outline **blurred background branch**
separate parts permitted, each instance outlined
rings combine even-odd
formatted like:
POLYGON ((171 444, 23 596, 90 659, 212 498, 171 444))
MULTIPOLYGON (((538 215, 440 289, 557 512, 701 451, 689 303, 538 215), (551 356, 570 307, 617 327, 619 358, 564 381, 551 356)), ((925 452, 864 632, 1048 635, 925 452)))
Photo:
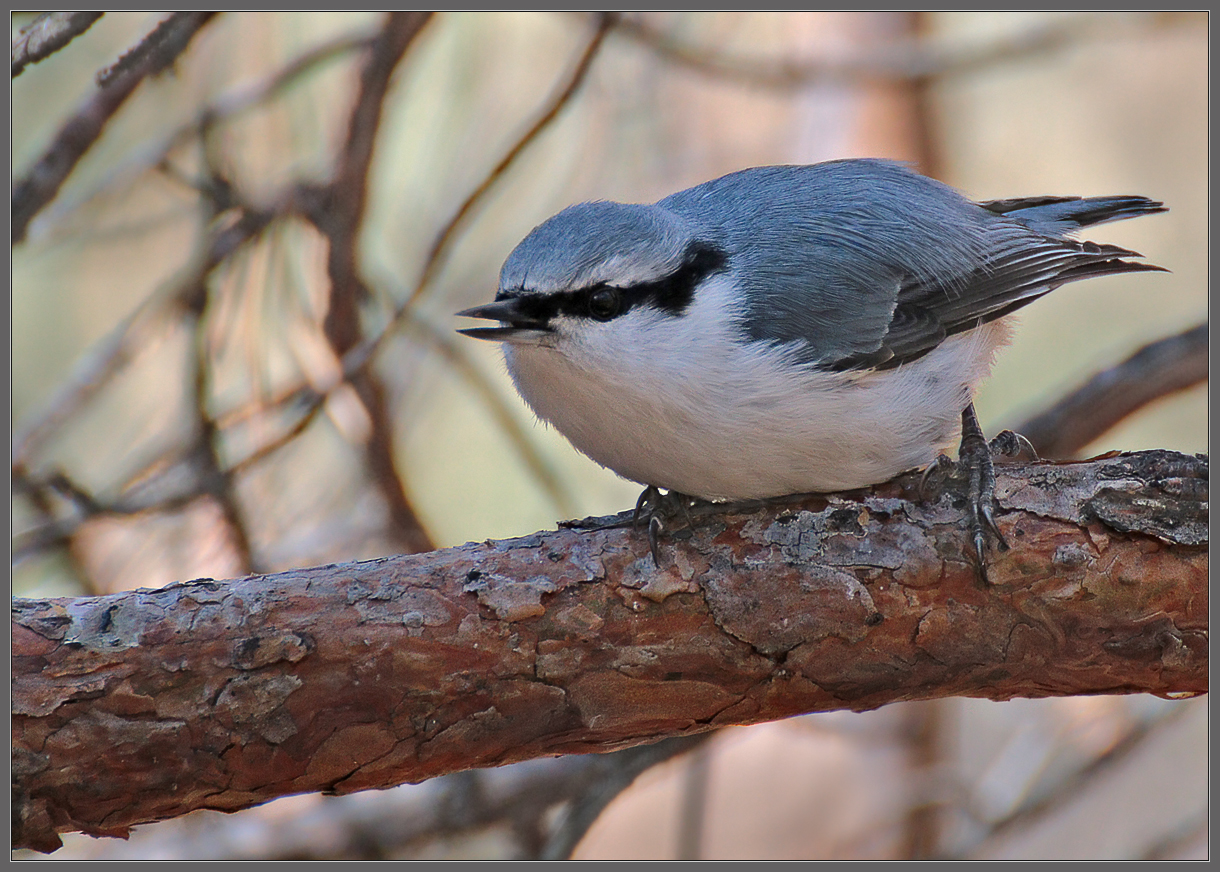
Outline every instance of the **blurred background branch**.
POLYGON ((944 79, 1015 61, 1027 61, 1037 55, 1069 49, 1084 41, 1110 39, 1118 28, 1143 32, 1150 28, 1193 23, 1189 13, 1161 12, 1102 12, 1073 14, 1000 31, 985 39, 941 40, 918 36, 893 41, 881 46, 843 46, 826 57, 804 58, 733 56, 708 46, 687 45, 646 19, 635 17, 623 18, 619 31, 669 61, 708 75, 732 79, 767 88, 793 88, 828 82, 944 79))
POLYGON ((1052 407, 1014 428, 1029 439, 1042 456, 1049 458, 1069 458, 1108 432, 1120 422, 1148 404, 1207 381, 1209 370, 1209 324, 1202 323, 1184 332, 1146 345, 1124 361, 1093 376, 1084 384, 1055 403, 1052 407))
MULTIPOLYGON (((450 312, 491 298, 497 265, 529 228, 568 203, 597 198, 646 201, 743 166, 869 155, 908 160, 979 199, 1019 195, 1140 193, 1166 200, 1172 212, 1141 228, 1107 228, 1103 241, 1136 247, 1175 275, 1057 292, 1031 309, 977 405, 988 429, 1019 419, 1043 454, 1063 457, 1120 448, 1206 449, 1206 296, 1207 16, 1202 13, 662 13, 625 15, 280 13, 18 13, 13 16, 13 584, 18 595, 80 595, 201 576, 222 577, 528 533, 567 516, 610 513, 630 504, 636 493, 530 422, 490 349, 460 344, 447 328, 450 312)), ((600 813, 578 856, 964 856, 1104 843, 1113 857, 1197 853, 1199 802, 1177 753, 1203 753, 1196 704, 1132 699, 967 703, 796 722, 713 738, 697 778, 679 758, 652 771, 600 813), (1136 750, 1106 772, 1142 785, 1158 767, 1183 770, 1172 801, 1128 813, 1119 839, 1071 817, 1104 801, 1069 773, 1089 771, 1129 734, 1136 750), (1173 744, 1142 728, 1183 705, 1173 744), (1065 798, 1035 824, 1021 814, 1054 794, 1065 798)), ((522 805, 509 818, 481 816, 375 850, 414 856, 534 856, 561 843, 558 804, 522 805)), ((501 773, 478 773, 453 790, 452 807, 477 809, 478 784, 501 773)), ((587 811, 608 794, 601 780, 557 797, 587 811)), ((214 825, 274 824, 279 802, 214 825)), ((312 797, 292 807, 345 820, 338 801, 312 797)), ((107 843, 80 842, 56 854, 107 850, 107 843)), ((331 855, 358 851, 358 830, 331 855)), ((1129 787, 1109 792, 1135 799, 1155 791, 1129 787)), ((160 825, 190 834, 189 821, 160 825)))
POLYGON ((11 77, 14 78, 21 74, 26 66, 44 59, 65 46, 73 39, 83 33, 104 14, 91 11, 79 12, 48 12, 40 14, 34 21, 22 28, 12 41, 11 54, 11 77))
POLYGON ((57 193, 64 180, 96 140, 108 121, 146 77, 156 74, 172 64, 199 30, 215 13, 181 12, 172 14, 111 67, 98 76, 98 89, 63 126, 55 140, 42 157, 13 187, 11 211, 12 225, 11 236, 14 245, 24 240, 29 222, 57 193))

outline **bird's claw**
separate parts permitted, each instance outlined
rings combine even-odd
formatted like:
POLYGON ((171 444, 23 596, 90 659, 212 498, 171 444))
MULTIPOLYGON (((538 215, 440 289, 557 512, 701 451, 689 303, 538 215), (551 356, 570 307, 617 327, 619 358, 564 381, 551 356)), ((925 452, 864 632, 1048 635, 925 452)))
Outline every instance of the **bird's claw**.
POLYGON ((988 444, 992 455, 999 455, 1014 458, 1024 454, 1034 461, 1039 461, 1040 458, 1032 443, 1023 435, 1010 430, 1003 430, 994 437, 988 444))
POLYGON ((955 466, 954 462, 945 453, 940 453, 936 458, 922 473, 918 487, 918 492, 921 499, 927 499, 929 495, 929 484, 935 480, 938 486, 943 478, 951 473, 955 466))
POLYGON ((633 514, 632 524, 638 527, 645 514, 647 518, 650 553, 656 567, 660 569, 661 561, 659 539, 666 531, 663 516, 672 517, 680 511, 687 527, 694 525, 690 510, 691 497, 674 491, 669 491, 663 494, 656 486, 647 486, 638 499, 633 514))
POLYGON ((656 567, 660 568, 661 559, 660 557, 659 538, 664 528, 659 516, 654 514, 650 517, 648 527, 648 537, 650 552, 656 567))
POLYGON ((654 486, 648 485, 638 498, 633 512, 632 521, 633 526, 638 526, 640 519, 641 513, 645 506, 649 506, 650 517, 654 514, 662 499, 662 495, 659 489, 654 486))

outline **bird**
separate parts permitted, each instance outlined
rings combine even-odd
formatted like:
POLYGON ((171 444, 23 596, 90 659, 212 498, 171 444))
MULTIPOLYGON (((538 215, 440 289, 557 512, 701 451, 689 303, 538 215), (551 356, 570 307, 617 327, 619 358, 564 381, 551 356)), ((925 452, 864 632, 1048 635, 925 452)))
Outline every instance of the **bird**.
MULTIPOLYGON (((502 266, 495 301, 456 314, 500 323, 458 330, 466 336, 501 343, 510 380, 532 410, 595 462, 646 488, 635 510, 658 503, 662 489, 685 500, 738 501, 865 488, 913 469, 936 469, 956 441, 969 484, 967 522, 977 564, 986 581, 988 531, 1008 548, 995 520, 993 451, 1014 454, 1029 443, 1008 431, 988 443, 973 406, 975 391, 990 372, 996 352, 1013 337, 1012 314, 1065 283, 1138 271, 1166 271, 1132 250, 1071 238, 1084 227, 1166 211, 1164 204, 1141 196, 1038 196, 977 202, 897 161, 858 158, 743 169, 646 204, 594 201, 572 205, 537 226, 513 249, 502 266)), ((654 512, 649 530, 654 562, 660 521, 654 512)))

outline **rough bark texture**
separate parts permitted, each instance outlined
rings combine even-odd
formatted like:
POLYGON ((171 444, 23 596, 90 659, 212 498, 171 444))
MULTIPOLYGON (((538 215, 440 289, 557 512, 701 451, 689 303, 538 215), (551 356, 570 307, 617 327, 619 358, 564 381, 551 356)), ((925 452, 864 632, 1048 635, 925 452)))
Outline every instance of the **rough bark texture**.
POLYGON ((98 598, 14 601, 12 627, 13 845, 52 851, 62 831, 124 836, 130 826, 205 808, 236 810, 285 794, 322 790, 344 793, 542 756, 607 750, 681 734, 823 710, 873 708, 893 701, 960 695, 993 698, 1089 693, 1195 694, 1207 691, 1207 458, 1148 451, 1078 463, 999 468, 1000 525, 1013 548, 994 555, 986 588, 967 558, 961 502, 954 485, 935 501, 919 502, 913 476, 863 492, 695 512, 694 526, 663 541, 663 568, 654 569, 643 532, 605 523, 440 551, 218 582, 207 579, 98 598))

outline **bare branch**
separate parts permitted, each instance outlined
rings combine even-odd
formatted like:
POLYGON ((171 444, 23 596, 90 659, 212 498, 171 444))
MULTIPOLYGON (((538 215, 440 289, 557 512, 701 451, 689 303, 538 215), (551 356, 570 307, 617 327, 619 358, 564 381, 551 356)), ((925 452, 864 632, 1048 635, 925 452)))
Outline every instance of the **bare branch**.
POLYGON ((1209 369, 1209 325, 1204 323, 1177 335, 1148 344, 1121 363, 1092 377, 1089 381, 1057 402, 1050 408, 1012 429, 1029 439, 1041 455, 1050 458, 1069 458, 1126 418, 1151 402, 1206 381, 1209 369))
MULTIPOLYGON (((151 296, 88 352, 66 380, 40 410, 26 418, 16 430, 12 440, 11 462, 14 470, 27 464, 45 439, 87 402, 133 359, 135 350, 146 351, 152 346, 152 332, 176 297, 172 294, 151 296)), ((369 36, 342 36, 309 50, 266 79, 248 87, 237 88, 206 106, 191 120, 173 132, 149 153, 134 161, 140 172, 163 163, 170 150, 190 136, 198 136, 208 127, 240 114, 279 94, 287 86, 319 64, 367 44, 369 36)))
MULTIPOLYGON (((368 177, 390 80, 407 49, 432 16, 429 12, 389 13, 383 31, 370 44, 360 78, 360 89, 350 118, 345 145, 339 155, 331 182, 305 198, 314 204, 306 213, 328 240, 327 268, 331 286, 323 332, 339 359, 361 341, 360 306, 369 294, 359 263, 359 243, 367 196, 368 177)), ((364 449, 372 480, 387 503, 390 533, 405 550, 419 553, 435 547, 409 498, 406 485, 395 458, 392 418, 387 390, 375 371, 364 369, 350 380, 373 425, 364 449)))
POLYGON ((1005 30, 985 40, 965 42, 930 41, 922 38, 899 41, 887 47, 868 46, 867 50, 844 51, 837 56, 816 58, 758 58, 734 57, 708 46, 689 46, 676 41, 641 18, 623 18, 618 32, 653 50, 659 57, 704 74, 768 88, 798 88, 821 82, 867 81, 884 82, 920 80, 957 75, 1070 47, 1086 37, 1109 38, 1117 26, 1160 26, 1181 21, 1205 24, 1205 17, 1146 12, 1119 13, 1097 12, 1058 17, 1020 29, 1005 30))
POLYGON ((11 48, 11 79, 19 76, 27 65, 36 63, 63 48, 71 41, 91 27, 105 13, 92 11, 78 12, 44 12, 22 30, 13 40, 11 48))
POLYGON ((1079 797, 1085 788, 1145 746, 1149 739, 1189 712, 1189 707, 1182 706, 1132 727, 1111 747, 1071 774, 1052 792, 1020 807, 995 823, 973 844, 947 859, 967 859, 983 844, 997 840, 1054 815, 1079 797))
POLYGON ((1194 695, 1207 691, 1207 460, 1170 452, 1145 452, 1078 463, 1001 467, 998 477, 1001 527, 1014 548, 994 557, 990 587, 977 582, 951 493, 934 504, 912 503, 917 475, 863 492, 702 509, 688 538, 667 543, 665 567, 654 568, 645 537, 622 518, 525 538, 218 583, 207 579, 106 597, 12 602, 14 845, 51 850, 64 830, 123 836, 131 826, 205 807, 234 811, 280 795, 318 790, 345 793, 548 755, 604 751, 712 729, 834 709, 867 710, 893 701, 962 695, 999 699, 1083 693, 1194 695))
POLYGON ((559 115, 581 87, 608 34, 622 20, 617 13, 596 13, 596 28, 563 86, 557 90, 530 126, 467 197, 438 234, 425 260, 425 266, 413 290, 400 311, 416 301, 426 290, 445 262, 445 256, 455 234, 467 217, 517 159, 559 115))
POLYGON ((198 32, 216 12, 175 12, 129 53, 135 57, 131 62, 124 62, 121 70, 106 79, 59 131, 47 150, 24 177, 14 185, 12 196, 12 242, 16 244, 24 240, 31 220, 57 193, 70 172, 97 139, 107 122, 146 77, 156 74, 172 64, 198 32))
POLYGON ((575 798, 540 853, 538 859, 547 860, 567 860, 604 809, 644 771, 677 755, 688 751, 707 740, 709 733, 670 737, 655 744, 632 747, 615 753, 615 765, 606 767, 575 798))
MULTIPOLYGON (((417 283, 379 334, 349 349, 333 345, 343 356, 345 378, 355 384, 368 369, 377 352, 399 325, 411 322, 410 311, 413 304, 427 289, 443 263, 444 257, 457 231, 468 216, 499 179, 537 137, 550 125, 579 89, 617 16, 608 14, 599 17, 597 29, 584 48, 572 72, 527 130, 464 201, 438 234, 417 283)), ((294 439, 316 419, 329 394, 304 386, 283 392, 280 404, 304 403, 304 410, 294 424, 278 437, 238 463, 242 468, 257 463, 294 439)), ((315 191, 304 191, 304 198, 308 203, 303 210, 307 215, 323 215, 322 205, 332 199, 315 191)), ((340 324, 355 324, 354 313, 335 314, 334 308, 328 314, 331 331, 338 337, 340 324)), ((543 485, 561 505, 563 500, 550 476, 540 476, 543 485)), ((372 417, 377 403, 376 395, 361 391, 360 395, 372 417)), ((389 482, 399 493, 403 492, 395 473, 394 477, 378 476, 378 481, 389 482)), ((525 451, 527 462, 536 473, 541 467, 539 463, 531 461, 532 452, 525 451)), ((398 500, 387 499, 392 512, 398 500)), ((318 225, 326 233, 326 226, 318 225)))

